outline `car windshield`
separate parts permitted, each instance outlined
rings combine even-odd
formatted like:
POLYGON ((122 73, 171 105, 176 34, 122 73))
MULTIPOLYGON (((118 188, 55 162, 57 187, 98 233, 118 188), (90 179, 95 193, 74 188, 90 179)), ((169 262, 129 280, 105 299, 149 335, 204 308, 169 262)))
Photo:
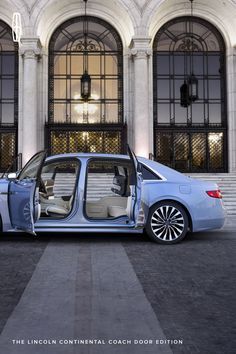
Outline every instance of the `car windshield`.
POLYGON ((18 177, 18 180, 22 180, 28 178, 36 178, 38 173, 39 168, 42 161, 43 155, 45 155, 45 153, 44 151, 40 153, 32 157, 32 158, 25 166, 22 170, 18 177))

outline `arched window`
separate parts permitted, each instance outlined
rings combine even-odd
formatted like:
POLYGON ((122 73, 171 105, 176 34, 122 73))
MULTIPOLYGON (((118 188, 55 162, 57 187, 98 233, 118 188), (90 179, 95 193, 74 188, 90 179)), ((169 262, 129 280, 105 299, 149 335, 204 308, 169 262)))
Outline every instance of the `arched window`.
POLYGON ((120 37, 114 28, 103 20, 90 16, 86 16, 87 29, 86 36, 84 30, 84 16, 68 20, 64 23, 54 32, 50 41, 49 51, 49 145, 51 153, 79 151, 113 152, 122 153, 124 136, 123 111, 123 49, 120 37), (85 102, 81 96, 81 78, 86 69, 91 79, 91 98, 85 102))
POLYGON ((223 38, 217 29, 209 23, 199 18, 193 17, 181 17, 168 22, 160 29, 155 38, 153 46, 154 54, 154 127, 155 155, 157 160, 182 171, 197 172, 222 172, 227 170, 226 147, 227 131, 225 65, 225 47, 223 38), (187 102, 185 94, 181 96, 181 89, 190 89, 189 83, 192 74, 197 81, 198 89, 198 95, 195 100, 188 100, 190 93, 188 92, 187 102))
POLYGON ((12 41, 12 30, 7 24, 0 20, 0 171, 6 171, 13 161, 17 153, 17 133, 18 111, 18 45, 12 41))

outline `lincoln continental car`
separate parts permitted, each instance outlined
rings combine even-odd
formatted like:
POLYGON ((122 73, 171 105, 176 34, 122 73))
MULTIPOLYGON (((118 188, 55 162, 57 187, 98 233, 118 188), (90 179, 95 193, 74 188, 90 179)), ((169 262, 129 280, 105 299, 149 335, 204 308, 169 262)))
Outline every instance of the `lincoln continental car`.
POLYGON ((113 155, 109 154, 85 153, 64 154, 47 157, 45 151, 37 152, 19 173, 12 173, 0 180, 0 219, 2 232, 27 232, 35 235, 41 232, 111 233, 115 232, 124 233, 141 233, 146 232, 152 240, 164 244, 173 244, 182 240, 189 231, 194 232, 221 228, 224 224, 225 212, 221 194, 216 184, 192 179, 176 171, 158 163, 144 158, 136 158, 135 154, 129 148, 129 155, 113 155))

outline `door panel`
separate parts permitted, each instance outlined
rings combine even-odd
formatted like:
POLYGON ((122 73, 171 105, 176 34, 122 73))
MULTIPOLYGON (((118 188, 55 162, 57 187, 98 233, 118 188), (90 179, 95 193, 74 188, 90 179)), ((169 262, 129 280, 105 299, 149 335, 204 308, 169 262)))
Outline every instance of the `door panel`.
POLYGON ((9 205, 11 222, 13 227, 17 229, 24 230, 28 232, 34 232, 34 222, 33 218, 34 202, 34 194, 36 186, 36 180, 31 180, 27 180, 17 181, 11 181, 9 187, 9 205))
POLYGON ((34 222, 36 221, 39 210, 38 189, 37 187, 39 183, 41 170, 46 157, 46 151, 41 151, 32 157, 30 161, 24 167, 16 180, 10 181, 9 186, 9 212, 12 225, 15 229, 20 229, 34 234, 34 222))

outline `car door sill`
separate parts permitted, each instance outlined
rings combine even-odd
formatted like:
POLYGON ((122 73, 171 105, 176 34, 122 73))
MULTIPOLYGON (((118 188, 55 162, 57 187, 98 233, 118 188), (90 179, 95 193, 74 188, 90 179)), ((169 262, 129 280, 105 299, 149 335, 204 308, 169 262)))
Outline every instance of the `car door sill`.
POLYGON ((126 232, 133 233, 141 233, 143 229, 135 229, 134 226, 128 227, 129 226, 121 227, 120 226, 114 227, 77 227, 79 226, 73 227, 69 227, 71 226, 65 227, 65 225, 62 229, 62 227, 35 227, 35 232, 61 232, 59 233, 68 232, 91 233, 107 233, 111 232, 126 233, 126 232))

